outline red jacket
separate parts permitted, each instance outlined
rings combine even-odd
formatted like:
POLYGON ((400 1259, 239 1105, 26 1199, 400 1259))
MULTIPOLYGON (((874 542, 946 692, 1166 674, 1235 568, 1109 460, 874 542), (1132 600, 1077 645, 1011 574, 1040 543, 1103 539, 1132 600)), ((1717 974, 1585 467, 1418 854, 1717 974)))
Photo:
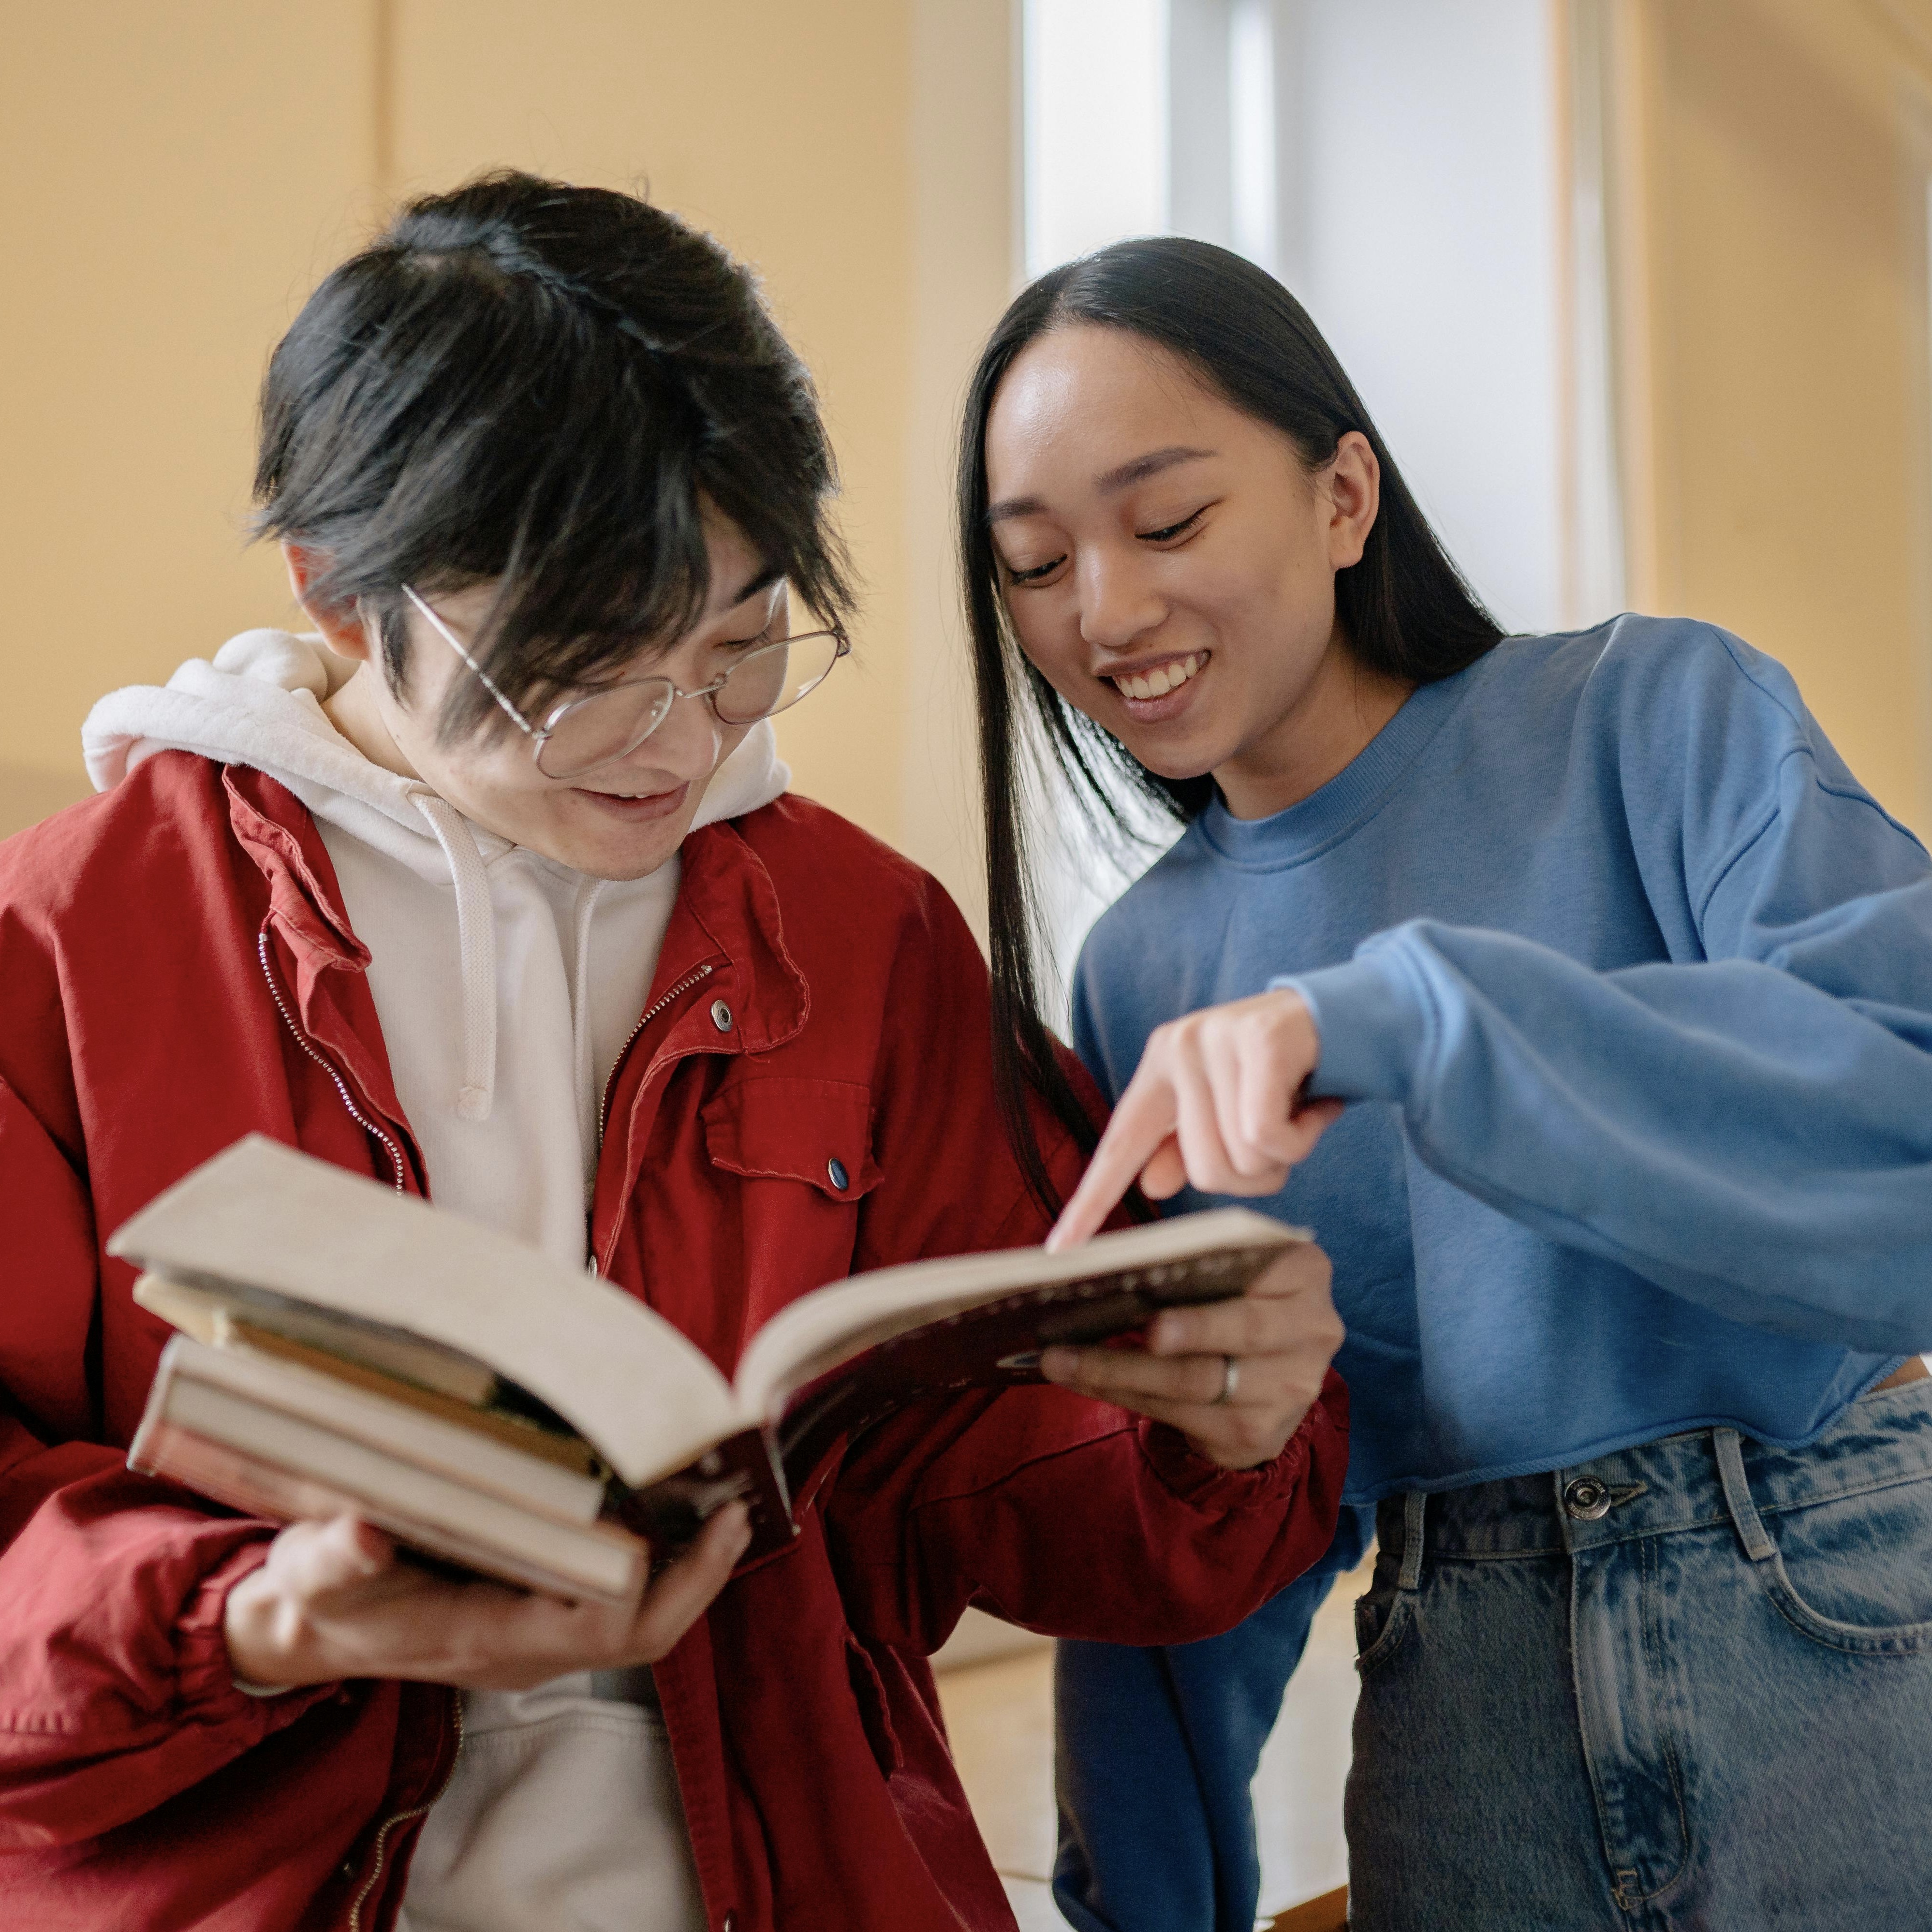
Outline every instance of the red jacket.
MULTIPOLYGON (((127 1472, 123 1462, 166 1330, 130 1300, 131 1271, 101 1255, 104 1238, 163 1186, 251 1130, 419 1191, 422 1166, 396 1098, 358 943, 313 821, 274 780, 177 752, 152 758, 118 788, 0 846, 0 1203, 8 1230, 0 1328, 0 1918, 23 1928, 378 1928, 393 1921, 415 1833, 454 1760, 454 1695, 431 1685, 355 1681, 257 1700, 232 1688, 220 1630, 224 1591, 262 1559, 271 1530, 127 1472)), ((1050 1633, 1144 1644, 1192 1640, 1228 1628, 1308 1565, 1329 1541, 1346 1460, 1346 1397, 1335 1379, 1282 1456, 1258 1472, 1221 1472, 1168 1431, 1050 1388, 968 1394, 915 1406, 848 1450, 789 1550, 739 1576, 656 1672, 711 1927, 908 1932, 1013 1923, 951 1765, 926 1659, 971 1602, 1050 1633)), ((1039 1239, 1043 1226, 1002 1138, 992 1096, 985 973, 957 912, 926 876, 826 810, 790 798, 689 838, 651 1010, 614 1077, 592 1216, 604 1272, 676 1323, 727 1370, 760 1324, 798 1294, 859 1268, 1039 1239), (709 1017, 718 998, 736 1016, 729 1033, 709 1017)))

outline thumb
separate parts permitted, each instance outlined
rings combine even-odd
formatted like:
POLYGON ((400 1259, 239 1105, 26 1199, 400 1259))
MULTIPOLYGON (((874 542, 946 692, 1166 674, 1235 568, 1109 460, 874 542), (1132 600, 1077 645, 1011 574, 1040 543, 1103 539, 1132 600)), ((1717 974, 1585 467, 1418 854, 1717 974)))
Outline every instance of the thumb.
POLYGON ((282 1572, 282 1580, 313 1598, 351 1590, 385 1574, 393 1564, 394 1550, 392 1540, 355 1516, 345 1514, 321 1522, 301 1522, 292 1526, 278 1536, 270 1561, 282 1572))
POLYGON ((1288 1126, 1292 1144, 1287 1156, 1291 1166, 1306 1160, 1324 1132, 1345 1112, 1346 1102, 1339 1099, 1326 1098, 1301 1104, 1292 1116, 1288 1126))

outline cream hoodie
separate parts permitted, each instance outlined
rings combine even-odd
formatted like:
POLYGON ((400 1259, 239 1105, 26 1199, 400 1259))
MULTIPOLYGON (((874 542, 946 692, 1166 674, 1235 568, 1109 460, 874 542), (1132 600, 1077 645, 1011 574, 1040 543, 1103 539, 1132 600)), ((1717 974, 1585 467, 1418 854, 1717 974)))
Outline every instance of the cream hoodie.
MULTIPOLYGON (((373 954, 368 978, 402 1107, 422 1149, 436 1204, 530 1240, 574 1266, 584 1266, 602 1092, 643 1010, 679 885, 677 859, 637 882, 590 878, 476 826, 424 784, 374 766, 335 730, 321 706, 356 668, 311 638, 257 629, 182 666, 164 687, 129 687, 101 700, 82 728, 87 767, 97 789, 108 790, 144 758, 173 748, 261 770, 286 785, 312 813, 338 876, 352 927, 373 954)), ((402 1926, 409 1932, 502 1932, 540 1925, 566 1932, 685 1932, 704 1923, 674 1775, 646 1672, 572 1675, 526 1693, 464 1694, 465 1742, 454 1776, 430 1814, 412 1866, 402 1926)), ((741 815, 779 796, 790 781, 769 723, 754 727, 709 782, 694 826, 741 815)))

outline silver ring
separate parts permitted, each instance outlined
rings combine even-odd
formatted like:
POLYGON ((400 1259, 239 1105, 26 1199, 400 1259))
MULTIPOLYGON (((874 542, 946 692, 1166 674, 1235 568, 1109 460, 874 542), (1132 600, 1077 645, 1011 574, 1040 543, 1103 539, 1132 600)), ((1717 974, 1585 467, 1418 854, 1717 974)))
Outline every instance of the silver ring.
POLYGON ((1213 1406, 1223 1406, 1232 1403, 1238 1388, 1240 1366, 1238 1358, 1224 1355, 1224 1378, 1222 1387, 1213 1406))

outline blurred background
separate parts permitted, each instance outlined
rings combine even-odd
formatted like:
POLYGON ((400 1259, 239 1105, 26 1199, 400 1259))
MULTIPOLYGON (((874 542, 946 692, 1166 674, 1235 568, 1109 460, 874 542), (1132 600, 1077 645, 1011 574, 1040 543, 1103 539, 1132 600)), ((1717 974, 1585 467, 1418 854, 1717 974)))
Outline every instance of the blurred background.
MULTIPOLYGON (((78 725, 94 698, 293 613, 276 557, 245 544, 254 393, 268 350, 315 280, 405 196, 502 164, 649 193, 748 259, 819 381, 844 474, 843 518, 867 592, 856 655, 828 698, 781 721, 797 782, 933 868, 981 923, 968 690, 954 609, 947 493, 954 418, 978 343, 1026 275, 1118 236, 1171 230, 1226 243, 1282 276, 1328 334, 1452 552, 1510 628, 1580 626, 1628 608, 1714 620, 1784 661, 1860 778, 1922 836, 1932 827, 1932 0, 717 0, 702 7, 646 0, 75 1, 10 13, 1 86, 0 424, 1 834, 81 796, 78 725)), ((1340 1883, 1338 1799, 1352 1690, 1341 1592, 1263 1774, 1271 1912, 1340 1883)), ((1046 1924, 1044 1663, 981 1657, 948 1680, 957 1735, 1024 1911, 1046 1924)), ((1048 790, 1048 920, 1063 962, 1119 874, 1101 863, 1048 790)))

